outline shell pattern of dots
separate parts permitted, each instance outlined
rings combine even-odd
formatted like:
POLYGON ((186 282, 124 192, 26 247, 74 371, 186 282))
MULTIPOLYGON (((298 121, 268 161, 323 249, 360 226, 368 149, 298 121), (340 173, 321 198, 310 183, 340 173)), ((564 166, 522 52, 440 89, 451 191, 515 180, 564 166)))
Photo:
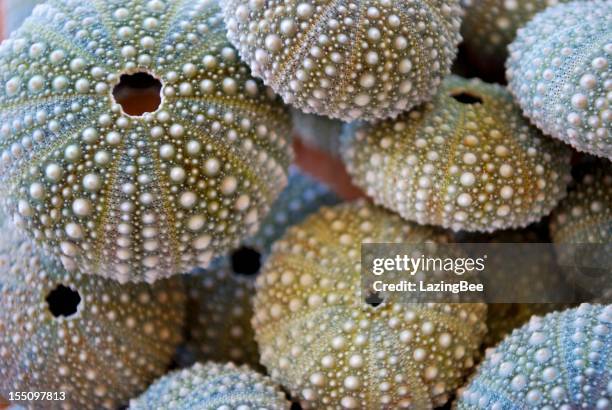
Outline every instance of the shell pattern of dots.
POLYGON ((510 89, 526 116, 545 133, 561 140, 579 150, 612 160, 612 29, 612 0, 602 1, 576 1, 552 7, 538 14, 523 28, 518 31, 517 38, 509 47, 509 58, 506 64, 506 74, 510 89))
POLYGON ((557 141, 544 136, 524 119, 507 91, 500 86, 452 76, 446 79, 437 97, 419 109, 403 114, 394 120, 348 127, 343 138, 343 157, 354 182, 378 203, 398 213, 404 218, 424 224, 438 225, 455 230, 490 232, 501 229, 523 227, 547 215, 565 194, 570 175, 570 149, 557 141))
POLYGON ((462 37, 467 48, 477 55, 479 59, 503 66, 508 54, 507 49, 508 45, 515 39, 517 30, 523 26, 538 12, 548 7, 569 0, 461 0, 465 11, 461 28, 462 37))
POLYGON ((229 38, 256 75, 260 77, 288 103, 307 113, 314 113, 348 121, 356 119, 372 120, 394 116, 432 98, 442 79, 448 74, 460 40, 461 9, 458 0, 418 0, 409 2, 389 0, 352 0, 348 1, 328 0, 255 0, 247 2, 242 0, 223 0, 222 4, 229 38))
POLYGON ((36 7, 32 15, 0 48, 0 191, 9 214, 36 240, 61 257, 65 267, 124 281, 154 280, 208 264, 213 257, 236 246, 243 237, 257 230, 258 224, 286 183, 290 156, 290 116, 279 99, 253 77, 227 39, 219 6, 213 0, 137 1, 52 0, 36 7), (161 103, 155 111, 130 116, 114 98, 115 87, 139 74, 161 84, 161 103))
POLYGON ((553 312, 544 317, 533 317, 528 324, 515 331, 487 355, 486 359, 471 382, 462 393, 456 406, 457 410, 532 410, 609 409, 611 405, 612 389, 612 305, 584 305, 561 312, 553 312))
POLYGON ((209 362, 205 364, 197 363, 190 368, 176 371, 163 377, 156 382, 139 398, 131 401, 129 410, 188 410, 192 409, 205 410, 289 410, 291 404, 285 397, 284 393, 268 377, 254 371, 246 366, 239 367, 231 363, 223 364, 209 362))
POLYGON ((256 283, 253 324, 263 363, 273 379, 288 389, 305 409, 428 409, 444 404, 474 363, 474 359, 485 332, 486 304, 394 303, 392 296, 375 306, 362 299, 360 263, 361 242, 446 242, 449 236, 433 229, 406 222, 396 215, 362 201, 322 209, 288 230, 285 236, 276 243, 256 283))
POLYGON ((250 321, 253 315, 252 300, 255 290, 255 278, 268 255, 273 242, 282 236, 287 228, 299 222, 322 206, 335 204, 340 201, 328 188, 291 167, 288 185, 275 202, 256 235, 244 241, 243 245, 228 256, 213 262, 209 269, 198 269, 184 277, 188 291, 187 327, 188 331, 186 347, 187 358, 199 361, 231 361, 238 364, 245 363, 255 368, 259 367, 259 353, 250 321))
POLYGON ((155 284, 120 284, 113 280, 97 276, 66 272, 60 264, 33 246, 31 242, 4 222, 0 244, 0 394, 8 398, 11 391, 65 392, 65 401, 35 401, 27 404, 38 409, 115 409, 143 391, 153 380, 165 372, 181 340, 184 319, 185 295, 181 280, 177 277, 159 281, 155 284))

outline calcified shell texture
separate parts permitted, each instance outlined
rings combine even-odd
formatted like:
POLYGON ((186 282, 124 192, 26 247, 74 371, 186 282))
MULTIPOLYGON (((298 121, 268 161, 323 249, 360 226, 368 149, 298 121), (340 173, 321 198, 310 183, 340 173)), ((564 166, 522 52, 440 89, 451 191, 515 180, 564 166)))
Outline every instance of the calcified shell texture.
POLYGON ((144 284, 129 284, 122 286, 115 281, 97 276, 68 273, 52 259, 33 247, 32 243, 4 223, 0 240, 0 358, 0 395, 8 397, 10 392, 31 391, 66 392, 66 401, 40 401, 29 403, 36 408, 89 409, 116 408, 144 390, 148 384, 165 372, 181 339, 184 317, 185 294, 179 277, 163 280, 151 286, 144 284))
POLYGON ((256 372, 245 366, 238 367, 232 363, 226 364, 218 364, 210 362, 205 364, 196 363, 193 367, 173 372, 163 377, 152 385, 142 396, 130 403, 130 410, 189 410, 193 409, 204 410, 247 410, 251 409, 280 410, 289 410, 291 404, 285 397, 284 393, 267 377, 256 372))
POLYGON ((508 60, 506 73, 510 89, 527 117, 546 133, 563 141, 582 151, 612 159, 612 33, 612 1, 575 1, 550 8, 540 13, 522 29, 518 31, 517 39, 509 46, 510 56, 508 60))
POLYGON ((459 410, 468 409, 498 410, 506 409, 609 409, 612 396, 612 380, 611 376, 612 362, 612 305, 605 306, 584 304, 576 308, 550 314, 544 317, 535 317, 527 324, 514 332, 490 353, 474 378, 462 394, 457 406, 459 410))
POLYGON ((321 210, 290 230, 277 242, 257 282, 253 323, 262 361, 274 379, 290 390, 304 408, 327 409, 430 408, 444 403, 470 367, 485 332, 486 305, 480 304, 400 304, 387 300, 376 306, 368 304, 361 295, 360 252, 361 242, 401 242, 446 241, 447 237, 428 227, 423 227, 403 221, 399 217, 362 201, 321 210))
POLYGON ((408 3, 390 0, 345 1, 341 2, 321 0, 282 0, 260 1, 224 0, 222 5, 230 39, 257 76, 262 77, 286 102, 308 113, 314 113, 348 121, 358 119, 370 120, 392 116, 430 99, 444 77, 448 74, 460 40, 460 8, 458 0, 414 1, 408 3))
POLYGON ((5 205, 32 236, 62 257, 65 265, 120 280, 149 281, 207 264, 212 257, 237 245, 242 236, 253 232, 286 182, 289 153, 290 116, 279 102, 253 78, 225 37, 225 30, 217 4, 206 0, 92 2, 79 0, 52 0, 36 8, 32 17, 0 47, 0 193, 7 198, 5 205), (162 84, 162 101, 157 111, 129 117, 111 95, 122 74, 145 71, 158 78, 162 84))
POLYGON ((478 231, 492 231, 505 228, 522 227, 547 215, 564 195, 569 175, 570 150, 558 142, 543 136, 523 118, 508 92, 503 87, 484 83, 478 80, 465 80, 454 76, 447 79, 436 98, 419 109, 403 114, 396 119, 361 125, 353 133, 349 129, 343 139, 343 157, 355 183, 378 203, 398 213, 403 217, 420 223, 438 225, 455 230, 478 231))
POLYGON ((515 39, 517 30, 529 22, 536 13, 550 6, 568 0, 462 0, 465 12, 462 23, 461 30, 465 45, 482 60, 503 64, 508 56, 507 47, 515 39))

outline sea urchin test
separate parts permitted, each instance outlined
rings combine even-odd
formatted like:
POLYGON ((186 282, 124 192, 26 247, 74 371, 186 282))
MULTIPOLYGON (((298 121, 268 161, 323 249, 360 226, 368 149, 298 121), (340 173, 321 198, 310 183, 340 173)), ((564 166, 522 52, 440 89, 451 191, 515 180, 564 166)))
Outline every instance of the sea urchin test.
POLYGON ((55 400, 36 400, 34 393, 28 396, 34 399, 28 403, 33 408, 56 409, 115 409, 146 388, 148 384, 165 372, 180 342, 184 321, 185 294, 179 276, 163 280, 153 284, 127 284, 122 286, 114 280, 75 272, 68 273, 53 259, 33 247, 32 242, 16 233, 14 228, 1 223, 0 250, 0 396, 15 399, 17 392, 53 393, 55 400))
POLYGON ((436 98, 419 109, 403 114, 396 119, 358 126, 355 131, 349 126, 343 138, 343 158, 355 183, 378 203, 398 213, 404 218, 424 224, 438 225, 455 230, 488 231, 525 226, 547 215, 564 195, 569 178, 571 150, 559 142, 544 136, 523 117, 507 91, 500 86, 452 76, 445 80, 436 98))
POLYGON ((486 308, 485 304, 396 303, 392 294, 378 305, 367 303, 362 295, 360 268, 360 251, 362 242, 445 242, 448 238, 434 229, 406 222, 396 215, 360 200, 360 202, 323 208, 292 228, 276 243, 256 283, 253 324, 263 363, 273 379, 288 389, 304 408, 363 409, 430 409, 445 402, 474 364, 474 359, 485 332, 486 308))
POLYGON ((175 371, 159 379, 144 394, 130 402, 129 410, 189 410, 193 409, 204 410, 289 410, 291 404, 286 398, 281 389, 271 381, 269 377, 260 374, 245 366, 238 367, 232 363, 222 364, 210 362, 204 364, 197 363, 190 368, 175 371))
POLYGON ((612 0, 602 1, 576 1, 552 7, 538 14, 523 28, 519 30, 516 40, 509 46, 510 56, 506 64, 509 87, 526 116, 545 133, 561 140, 578 150, 612 159, 612 0))
POLYGON ((356 119, 372 120, 393 116, 432 98, 442 79, 448 74, 460 40, 460 8, 458 0, 443 0, 432 2, 420 0, 409 2, 390 0, 377 0, 333 2, 320 0, 275 0, 265 1, 223 0, 222 4, 229 38, 256 75, 260 77, 290 104, 308 113, 314 113, 348 121, 356 119))
POLYGON ((612 305, 584 305, 561 312, 555 312, 543 317, 533 317, 528 324, 515 331, 490 352, 475 376, 462 393, 456 406, 457 410, 550 409, 610 409, 612 397, 612 381, 611 377, 612 361, 612 305))
POLYGON ((62 257, 65 267, 125 281, 150 281, 207 264, 214 256, 236 246, 243 237, 254 231, 286 183, 289 154, 290 117, 284 106, 264 86, 254 79, 226 38, 225 29, 218 6, 210 0, 96 2, 76 0, 52 0, 37 7, 30 18, 0 48, 0 194, 9 213, 34 239, 62 257), (152 107, 135 107, 124 102, 125 95, 137 95, 143 86, 161 91, 152 107))

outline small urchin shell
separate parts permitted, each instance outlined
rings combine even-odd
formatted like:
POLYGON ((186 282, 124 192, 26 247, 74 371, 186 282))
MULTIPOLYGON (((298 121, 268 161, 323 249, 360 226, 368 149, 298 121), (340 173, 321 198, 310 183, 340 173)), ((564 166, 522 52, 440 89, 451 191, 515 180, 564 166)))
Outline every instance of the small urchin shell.
POLYGON ((8 397, 10 392, 36 391, 43 392, 66 392, 65 400, 29 403, 37 408, 114 409, 141 392, 156 378, 165 372, 181 339, 184 320, 185 296, 181 280, 177 277, 159 281, 155 285, 139 284, 127 284, 123 286, 111 279, 65 271, 62 266, 33 246, 31 241, 23 237, 5 223, 2 227, 0 245, 0 395, 8 397))
POLYGON ((523 26, 538 12, 550 6, 567 0, 462 0, 462 5, 465 10, 461 27, 461 31, 465 46, 476 57, 487 62, 503 65, 507 57, 507 47, 515 39, 517 30, 523 26))
POLYGON ((224 0, 222 4, 228 29, 228 36, 257 76, 259 76, 290 104, 308 113, 314 113, 348 121, 356 119, 372 120, 393 116, 431 98, 443 78, 448 74, 460 40, 460 8, 458 0, 441 0, 433 2, 418 0, 408 3, 390 0, 377 0, 334 2, 319 0, 280 0, 262 1, 224 0))
POLYGON ((523 28, 519 30, 516 40, 509 46, 510 56, 506 64, 506 73, 510 89, 526 116, 545 133, 561 140, 579 150, 612 160, 612 51, 612 0, 602 1, 576 1, 552 7, 538 14, 523 28))
POLYGON ((612 394, 612 305, 584 305, 561 312, 553 312, 544 317, 533 317, 528 324, 515 331, 487 355, 486 359, 471 382, 461 394, 456 408, 460 410, 569 409, 610 409, 612 394))
POLYGON ((290 116, 278 98, 252 77, 227 39, 218 4, 208 0, 100 2, 88 0, 52 0, 36 7, 32 15, 0 48, 0 192, 6 209, 29 234, 61 258, 67 267, 124 281, 151 281, 207 264, 215 256, 237 246, 242 237, 252 233, 286 183, 290 151, 290 116), (113 90, 124 74, 147 73, 162 83, 162 101, 156 111, 137 116, 127 115, 114 99, 113 90))
POLYGON ((349 126, 343 138, 343 158, 355 183, 378 203, 398 213, 404 218, 424 224, 438 225, 455 230, 490 232, 501 229, 523 227, 547 215, 565 194, 570 168, 569 162, 571 150, 559 142, 544 136, 524 119, 507 91, 501 86, 451 76, 445 80, 436 98, 419 109, 404 114, 393 120, 387 120, 374 124, 360 124, 355 131, 349 126))
POLYGON ((144 394, 130 402, 129 410, 189 410, 193 409, 204 410, 243 410, 254 409, 277 410, 289 410, 291 404, 285 397, 284 393, 268 377, 254 371, 246 366, 238 367, 232 363, 220 364, 209 362, 205 364, 197 363, 190 368, 176 371, 163 377, 154 383, 144 394))
POLYGON ((275 243, 272 252, 257 281, 253 323, 261 357, 272 378, 288 389, 304 408, 325 409, 396 409, 405 408, 430 409, 445 402, 474 362, 474 358, 485 332, 486 304, 400 303, 387 300, 376 306, 366 303, 361 295, 360 253, 362 242, 445 242, 448 238, 434 229, 403 221, 400 217, 363 201, 329 208, 325 207, 299 225, 290 228, 282 239, 275 243))
POLYGON ((254 367, 259 366, 259 353, 250 322, 253 314, 252 301, 255 290, 254 282, 261 265, 268 255, 273 242, 281 236, 288 227, 300 222, 307 216, 322 206, 338 203, 339 199, 323 185, 291 168, 288 185, 272 206, 270 212, 263 222, 257 234, 244 242, 241 247, 215 262, 206 270, 198 269, 185 277, 188 294, 186 360, 207 361, 231 361, 238 364, 246 363, 254 367))

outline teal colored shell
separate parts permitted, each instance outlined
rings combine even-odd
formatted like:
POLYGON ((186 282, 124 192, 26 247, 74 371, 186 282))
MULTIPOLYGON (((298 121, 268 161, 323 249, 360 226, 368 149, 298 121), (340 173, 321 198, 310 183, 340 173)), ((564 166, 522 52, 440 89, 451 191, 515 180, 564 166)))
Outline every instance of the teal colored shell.
POLYGON ((306 114, 297 109, 291 109, 294 134, 306 145, 329 154, 336 158, 340 157, 340 138, 344 122, 315 114, 306 114))
POLYGON ((122 281, 152 281, 207 264, 214 257, 236 246, 242 238, 254 231, 286 183, 290 151, 290 116, 278 99, 253 78, 225 37, 225 27, 214 0, 132 1, 52 0, 36 8, 31 18, 0 47, 0 192, 5 208, 30 235, 61 258, 65 266, 122 281), (111 93, 124 74, 147 73, 162 82, 162 101, 156 111, 137 116, 127 115, 111 93))
POLYGON ((565 194, 570 170, 570 150, 560 143, 544 136, 524 119, 509 93, 500 86, 452 76, 445 80, 439 93, 432 102, 392 120, 387 120, 374 124, 363 124, 347 131, 343 138, 343 158, 354 182, 379 204, 396 212, 406 219, 423 224, 438 225, 455 230, 490 232, 501 229, 523 227, 547 215, 565 194))
POLYGON ((288 185, 273 205, 257 234, 244 242, 243 246, 217 261, 208 269, 199 269, 184 277, 188 291, 187 335, 186 352, 187 360, 205 361, 210 360, 223 362, 230 361, 239 364, 245 363, 255 368, 259 367, 259 353, 250 321, 253 315, 252 300, 255 290, 255 279, 261 265, 269 253, 273 242, 280 238, 288 227, 300 222, 308 215, 324 205, 336 204, 340 200, 324 186, 292 168, 288 185))
POLYGON ((0 396, 8 397, 10 392, 66 392, 66 401, 31 402, 27 404, 38 409, 115 409, 142 391, 156 378, 165 372, 181 339, 184 322, 185 294, 180 278, 162 280, 151 286, 146 284, 120 284, 110 279, 66 271, 52 259, 32 246, 31 241, 22 237, 5 223, 0 240, 0 396))
POLYGON ((509 87, 526 116, 545 133, 561 140, 579 150, 612 160, 612 29, 612 0, 577 1, 552 7, 536 15, 518 34, 516 39, 509 47, 510 56, 506 64, 509 87))
POLYGON ((461 31, 465 46, 479 59, 503 65, 507 58, 507 47, 515 39, 517 30, 529 22, 536 13, 548 7, 569 0, 461 0, 465 11, 462 24, 461 31))
POLYGON ((161 410, 236 410, 260 409, 271 410, 289 410, 291 404, 285 397, 284 393, 267 377, 256 372, 245 366, 238 367, 232 363, 220 364, 210 362, 205 364, 196 363, 192 368, 175 371, 159 379, 140 397, 130 402, 129 410, 148 410, 152 409, 161 410))
POLYGON ((45 0, 5 0, 3 5, 4 21, 4 30, 6 35, 17 29, 28 16, 29 16, 36 5, 41 3, 45 0))
POLYGON ((610 409, 612 397, 612 306, 591 305, 585 304, 576 308, 550 314, 544 317, 533 317, 530 322, 514 332, 490 352, 474 377, 461 394, 456 408, 460 410, 499 410, 610 409))
POLYGON ((460 40, 461 9, 458 0, 414 1, 375 0, 332 2, 324 0, 280 0, 260 1, 224 0, 222 4, 229 38, 256 75, 260 77, 288 103, 303 111, 348 121, 357 119, 372 120, 394 116, 432 98, 442 79, 448 74, 460 40))
POLYGON ((361 294, 360 254, 362 242, 445 242, 449 237, 429 227, 424 227, 404 221, 398 216, 363 201, 354 203, 325 207, 288 230, 284 237, 277 242, 256 283, 253 325, 262 360, 272 378, 289 390, 305 409, 429 409, 445 403, 472 366, 485 332, 486 304, 399 303, 390 296, 377 306, 366 303, 361 294))

